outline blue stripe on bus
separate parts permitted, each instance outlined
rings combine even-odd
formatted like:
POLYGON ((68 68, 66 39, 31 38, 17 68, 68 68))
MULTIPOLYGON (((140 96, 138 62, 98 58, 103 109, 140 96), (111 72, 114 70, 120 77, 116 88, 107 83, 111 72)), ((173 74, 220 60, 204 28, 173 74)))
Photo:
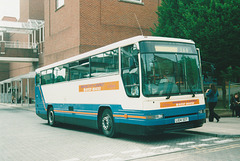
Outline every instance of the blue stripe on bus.
MULTIPOLYGON (((153 110, 146 110, 148 111, 140 110, 124 110, 121 105, 99 104, 50 104, 53 106, 56 116, 60 116, 72 118, 76 118, 97 121, 98 115, 98 111, 100 107, 108 107, 112 110, 115 123, 120 123, 140 125, 147 126, 159 125, 174 124, 174 120, 177 118, 188 117, 190 121, 198 120, 206 118, 206 113, 200 114, 197 111, 205 109, 205 105, 200 105, 183 107, 173 108, 168 108, 153 110), (152 119, 154 120, 147 119, 147 116, 152 115, 158 115, 160 114, 164 114, 164 119, 152 119)), ((36 101, 36 112, 43 114, 47 114, 47 109, 48 105, 45 101, 42 91, 41 87, 36 87, 36 93, 41 96, 36 101)))

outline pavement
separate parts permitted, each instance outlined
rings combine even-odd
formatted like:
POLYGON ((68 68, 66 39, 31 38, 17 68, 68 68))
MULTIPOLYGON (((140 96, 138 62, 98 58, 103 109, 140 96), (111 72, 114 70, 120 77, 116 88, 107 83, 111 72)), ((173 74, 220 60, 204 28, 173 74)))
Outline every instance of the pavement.
MULTIPOLYGON (((192 133, 206 135, 218 137, 233 137, 240 138, 240 118, 234 117, 221 117, 219 122, 215 122, 217 121, 215 119, 214 122, 209 122, 207 117, 206 122, 202 127, 185 130, 192 133)), ((7 106, 14 108, 31 111, 35 112, 35 104, 29 104, 31 105, 23 104, 24 105, 18 104, 19 105, 13 104, 6 104, 0 103, 0 105, 7 106)))
POLYGON ((187 131, 194 133, 202 134, 211 136, 222 137, 240 137, 240 118, 234 117, 221 117, 219 123, 218 121, 217 123, 215 119, 214 122, 209 122, 207 117, 206 122, 202 127, 201 127, 188 130, 187 131))

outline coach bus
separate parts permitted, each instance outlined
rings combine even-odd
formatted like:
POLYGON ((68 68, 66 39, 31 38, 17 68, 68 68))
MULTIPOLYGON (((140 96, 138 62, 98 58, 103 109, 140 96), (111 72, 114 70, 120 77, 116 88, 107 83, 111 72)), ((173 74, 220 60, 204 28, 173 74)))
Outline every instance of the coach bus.
POLYGON ((35 92, 36 104, 36 114, 40 117, 47 120, 49 125, 54 126, 59 122, 63 123, 72 124, 98 129, 105 135, 109 137, 114 137, 119 133, 142 135, 157 134, 167 132, 178 131, 202 126, 206 119, 204 98, 201 74, 200 54, 195 47, 195 43, 191 40, 149 36, 136 36, 63 60, 40 68, 36 70, 35 92))

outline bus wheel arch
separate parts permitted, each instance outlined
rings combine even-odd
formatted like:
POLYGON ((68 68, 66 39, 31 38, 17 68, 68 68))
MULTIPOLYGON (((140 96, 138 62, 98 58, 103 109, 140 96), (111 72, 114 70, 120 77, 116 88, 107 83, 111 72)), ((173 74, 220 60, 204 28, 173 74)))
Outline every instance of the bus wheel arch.
POLYGON ((53 108, 53 106, 52 105, 48 105, 47 111, 47 115, 48 123, 50 126, 55 126, 56 124, 55 118, 55 114, 53 108))
POLYGON ((105 136, 110 137, 116 137, 117 135, 116 131, 116 127, 115 125, 112 111, 110 107, 100 107, 98 113, 98 127, 99 129, 105 136))

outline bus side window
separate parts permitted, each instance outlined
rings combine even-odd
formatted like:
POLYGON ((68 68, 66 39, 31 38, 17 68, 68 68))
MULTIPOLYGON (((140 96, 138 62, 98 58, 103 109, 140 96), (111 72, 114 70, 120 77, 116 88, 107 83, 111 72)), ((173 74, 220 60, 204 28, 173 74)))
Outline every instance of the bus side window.
POLYGON ((138 55, 138 51, 135 44, 127 46, 124 47, 121 47, 121 59, 122 75, 122 79, 124 84, 125 90, 127 95, 131 97, 139 97, 139 68, 138 55))
POLYGON ((87 78, 89 77, 89 58, 85 59, 81 59, 83 60, 73 62, 69 64, 69 72, 70 78, 68 79, 73 80, 87 78))
POLYGON ((108 75, 117 74, 119 70, 118 66, 119 66, 118 58, 119 60, 118 53, 118 49, 113 49, 115 50, 108 51, 91 57, 91 77, 99 77, 108 75))
POLYGON ((47 69, 49 70, 42 71, 41 74, 41 83, 42 85, 46 84, 50 84, 53 83, 54 76, 53 73, 53 69, 47 69))
POLYGON ((67 76, 68 65, 64 65, 56 67, 54 69, 54 83, 61 82, 63 82, 67 80, 68 74, 67 76))
POLYGON ((35 81, 36 85, 39 85, 40 83, 40 78, 41 80, 40 73, 36 73, 36 83, 35 81))

